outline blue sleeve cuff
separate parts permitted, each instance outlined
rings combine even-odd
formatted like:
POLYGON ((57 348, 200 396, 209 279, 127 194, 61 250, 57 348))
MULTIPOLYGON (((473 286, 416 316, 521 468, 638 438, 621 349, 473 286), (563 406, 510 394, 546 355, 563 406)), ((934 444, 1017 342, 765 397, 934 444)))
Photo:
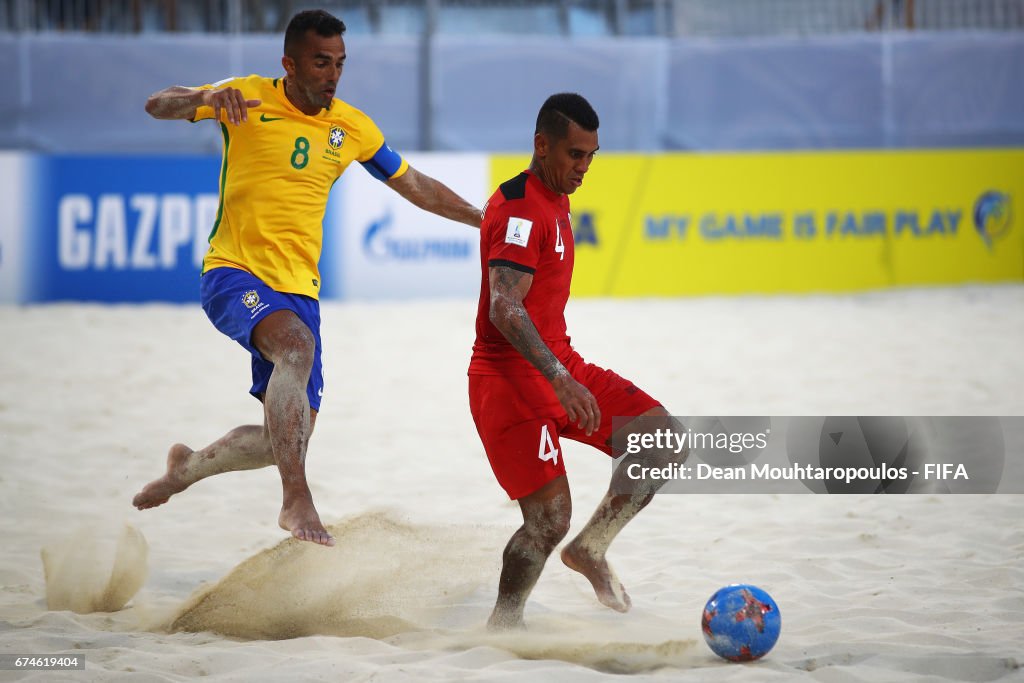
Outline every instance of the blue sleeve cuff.
POLYGON ((372 176, 382 181, 390 179, 402 166, 402 160, 401 156, 389 147, 385 141, 372 158, 366 161, 360 162, 372 176))

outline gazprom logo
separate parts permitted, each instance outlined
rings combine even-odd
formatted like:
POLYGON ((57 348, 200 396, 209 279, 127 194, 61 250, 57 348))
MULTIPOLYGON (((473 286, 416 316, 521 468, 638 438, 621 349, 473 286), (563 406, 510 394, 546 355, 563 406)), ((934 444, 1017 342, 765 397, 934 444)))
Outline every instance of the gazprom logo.
POLYGON ((993 240, 1004 236, 1009 230, 1011 226, 1011 203, 1009 194, 996 191, 988 191, 979 196, 974 206, 973 217, 975 228, 990 250, 993 248, 993 240))
POLYGON ((421 261, 445 261, 470 259, 473 254, 472 241, 440 237, 399 237, 392 234, 393 215, 388 211, 379 219, 371 223, 367 228, 363 237, 363 251, 370 260, 421 261))

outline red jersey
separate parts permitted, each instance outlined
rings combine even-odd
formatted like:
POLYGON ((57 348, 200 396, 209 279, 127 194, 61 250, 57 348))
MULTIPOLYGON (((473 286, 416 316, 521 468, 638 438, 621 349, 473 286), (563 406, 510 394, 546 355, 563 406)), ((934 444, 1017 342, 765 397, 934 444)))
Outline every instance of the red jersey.
POLYGON ((541 338, 563 364, 571 354, 570 339, 567 335, 564 313, 569 294, 574 260, 574 247, 568 196, 551 191, 532 173, 525 171, 516 177, 500 185, 488 202, 481 228, 481 258, 482 278, 476 325, 476 338, 469 370, 470 375, 540 375, 539 371, 515 349, 489 319, 490 305, 489 267, 504 266, 532 274, 533 282, 523 303, 541 338))

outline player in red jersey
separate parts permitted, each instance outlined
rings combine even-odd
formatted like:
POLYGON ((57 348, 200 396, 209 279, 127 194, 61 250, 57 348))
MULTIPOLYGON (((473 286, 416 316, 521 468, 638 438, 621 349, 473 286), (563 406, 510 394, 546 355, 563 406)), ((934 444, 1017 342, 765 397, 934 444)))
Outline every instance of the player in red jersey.
MULTIPOLYGON (((574 246, 568 196, 580 186, 598 148, 598 117, 588 102, 576 93, 551 95, 539 111, 534 139, 534 153, 528 170, 501 185, 489 200, 481 230, 482 282, 476 324, 476 339, 469 371, 469 395, 472 414, 495 476, 510 498, 519 501, 524 521, 505 547, 497 601, 487 625, 493 629, 520 626, 526 601, 551 552, 569 531, 571 499, 559 442, 560 436, 576 440, 612 454, 612 416, 643 417, 672 423, 667 411, 653 398, 619 375, 588 363, 571 347, 564 316, 574 263, 574 246)), ((622 528, 652 499, 658 483, 646 482, 625 493, 612 485, 583 530, 561 552, 561 561, 590 580, 600 602, 623 613, 632 603, 605 559, 607 548, 622 528)))

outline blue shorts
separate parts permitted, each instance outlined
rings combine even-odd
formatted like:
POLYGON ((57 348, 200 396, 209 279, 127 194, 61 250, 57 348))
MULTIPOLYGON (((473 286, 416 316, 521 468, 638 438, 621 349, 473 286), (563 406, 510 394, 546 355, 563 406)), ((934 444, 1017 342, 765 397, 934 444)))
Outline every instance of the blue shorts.
POLYGON ((324 384, 323 378, 319 302, 308 296, 277 292, 248 272, 229 267, 220 267, 206 272, 200 279, 201 303, 206 314, 217 329, 249 351, 252 357, 252 386, 250 393, 261 400, 266 391, 274 364, 264 359, 251 342, 252 330, 269 313, 280 310, 289 310, 295 313, 309 328, 315 340, 315 350, 312 369, 307 386, 307 394, 311 408, 319 411, 324 384))

